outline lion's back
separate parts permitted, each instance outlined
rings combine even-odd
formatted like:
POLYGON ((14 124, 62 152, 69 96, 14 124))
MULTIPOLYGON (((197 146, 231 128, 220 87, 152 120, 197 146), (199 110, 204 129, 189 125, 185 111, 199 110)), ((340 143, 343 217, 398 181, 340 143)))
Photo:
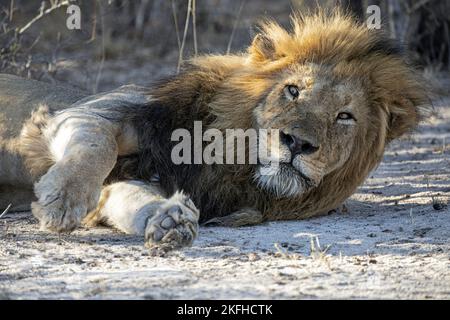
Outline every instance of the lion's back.
POLYGON ((30 117, 32 110, 36 109, 39 104, 46 104, 50 109, 57 110, 63 109, 87 95, 80 90, 65 87, 61 85, 54 85, 39 81, 24 79, 13 75, 5 74, 0 74, 0 140, 4 140, 12 138, 18 135, 25 120, 30 117))

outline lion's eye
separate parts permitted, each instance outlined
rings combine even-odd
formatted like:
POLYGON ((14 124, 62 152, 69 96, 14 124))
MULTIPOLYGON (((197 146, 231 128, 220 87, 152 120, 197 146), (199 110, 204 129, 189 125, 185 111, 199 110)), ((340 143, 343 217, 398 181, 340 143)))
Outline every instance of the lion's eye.
POLYGON ((298 87, 293 85, 287 85, 285 89, 286 94, 293 100, 299 97, 300 92, 298 87))
POLYGON ((353 115, 347 112, 341 112, 343 113, 339 113, 337 117, 337 120, 354 120, 354 119, 353 115))

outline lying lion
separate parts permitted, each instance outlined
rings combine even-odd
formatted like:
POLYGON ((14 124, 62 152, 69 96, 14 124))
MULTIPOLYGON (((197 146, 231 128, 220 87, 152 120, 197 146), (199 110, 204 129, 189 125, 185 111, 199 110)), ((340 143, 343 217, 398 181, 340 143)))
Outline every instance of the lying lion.
POLYGON ((148 89, 131 86, 92 96, 74 90, 6 75, 0 77, 1 120, 0 141, 0 200, 3 207, 12 201, 14 206, 33 201, 31 207, 42 228, 59 232, 71 231, 83 222, 89 225, 101 223, 113 226, 129 234, 144 235, 147 244, 172 248, 190 245, 198 233, 199 223, 207 222, 231 226, 255 224, 269 220, 301 219, 326 213, 342 204, 381 161, 386 144, 415 128, 419 121, 419 108, 428 102, 422 81, 406 63, 401 51, 381 33, 354 22, 351 18, 338 13, 331 16, 319 15, 292 18, 293 31, 287 31, 274 22, 264 23, 246 52, 234 55, 214 55, 195 58, 180 73, 148 89), (278 129, 279 145, 271 159, 258 159, 258 164, 174 164, 170 156, 175 143, 171 135, 178 128, 193 130, 194 121, 202 121, 203 128, 228 129, 278 129), (276 158, 280 164, 271 175, 262 174, 263 169, 276 158))

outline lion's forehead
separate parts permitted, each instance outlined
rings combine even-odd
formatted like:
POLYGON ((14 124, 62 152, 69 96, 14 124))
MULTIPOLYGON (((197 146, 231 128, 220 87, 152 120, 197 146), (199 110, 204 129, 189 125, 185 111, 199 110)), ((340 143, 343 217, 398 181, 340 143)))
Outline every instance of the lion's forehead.
POLYGON ((350 63, 347 64, 347 72, 343 72, 342 66, 332 65, 321 65, 314 63, 310 63, 306 64, 296 64, 289 66, 286 70, 282 72, 280 83, 284 85, 294 84, 298 86, 304 93, 323 94, 333 95, 336 98, 348 99, 350 97, 355 96, 362 97, 364 91, 364 86, 363 77, 356 72, 349 72, 349 69, 355 69, 357 68, 350 63))
POLYGON ((359 110, 365 107, 369 98, 366 93, 367 91, 358 79, 350 78, 335 77, 332 73, 320 73, 306 75, 298 74, 289 76, 274 87, 272 93, 268 95, 264 101, 256 111, 264 120, 269 121, 275 118, 282 120, 290 119, 295 120, 296 116, 300 116, 303 114, 333 114, 339 111, 345 111, 364 112, 359 110), (288 85, 297 85, 300 90, 298 102, 294 104, 287 105, 280 103, 279 99, 283 94, 282 88, 288 85))

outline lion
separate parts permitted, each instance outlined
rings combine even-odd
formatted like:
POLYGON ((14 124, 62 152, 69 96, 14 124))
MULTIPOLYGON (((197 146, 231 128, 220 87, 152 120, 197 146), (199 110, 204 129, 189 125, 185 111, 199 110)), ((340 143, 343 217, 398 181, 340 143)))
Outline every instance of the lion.
POLYGON ((127 233, 143 236, 147 245, 172 249, 191 245, 198 233, 199 225, 246 226, 268 221, 302 219, 325 214, 341 205, 381 161, 386 147, 390 142, 416 128, 429 101, 424 82, 408 61, 405 52, 380 31, 371 30, 348 15, 339 12, 332 14, 293 15, 292 29, 288 30, 271 20, 263 21, 247 51, 235 54, 198 56, 186 63, 181 72, 146 88, 131 85, 93 96, 71 89, 5 75, 0 77, 1 112, 3 117, 0 145, 0 199, 3 206, 12 201, 14 206, 32 202, 31 209, 43 229, 59 232, 70 232, 82 224, 93 226, 102 223, 127 233), (270 156, 260 155, 257 164, 174 164, 170 156, 175 144, 171 135, 179 127, 192 132, 195 121, 201 121, 204 128, 224 132, 229 129, 276 129, 279 143, 269 144, 270 156), (279 165, 268 174, 262 172, 275 160, 279 165), (21 200, 12 200, 19 193, 21 200))

